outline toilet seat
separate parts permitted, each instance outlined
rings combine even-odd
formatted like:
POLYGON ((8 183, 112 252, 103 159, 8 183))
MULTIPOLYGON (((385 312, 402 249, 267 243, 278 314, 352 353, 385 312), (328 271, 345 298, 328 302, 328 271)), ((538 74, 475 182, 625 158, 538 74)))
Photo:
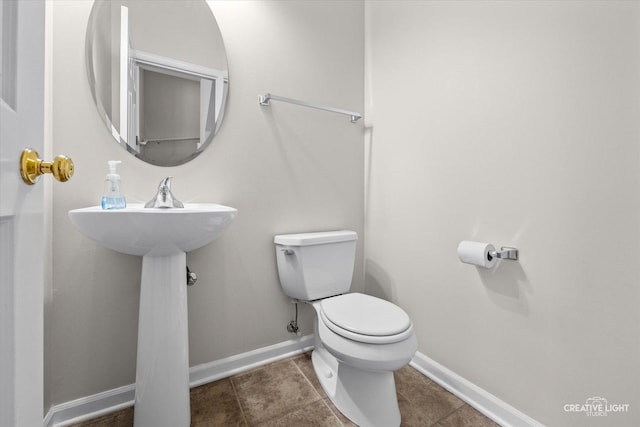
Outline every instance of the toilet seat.
POLYGON ((376 371, 392 371, 400 368, 409 362, 417 349, 417 340, 412 326, 407 337, 396 342, 384 343, 367 343, 362 341, 364 337, 356 335, 357 340, 346 337, 329 328, 330 321, 324 321, 320 301, 312 302, 317 315, 315 333, 317 341, 315 345, 316 349, 325 348, 335 358, 352 366, 356 366, 362 369, 376 371))
POLYGON ((399 307, 392 303, 372 296, 358 293, 351 293, 325 299, 320 302, 320 316, 324 324, 333 332, 343 337, 359 342, 373 344, 389 344, 403 341, 413 334, 413 326, 407 313, 399 307))

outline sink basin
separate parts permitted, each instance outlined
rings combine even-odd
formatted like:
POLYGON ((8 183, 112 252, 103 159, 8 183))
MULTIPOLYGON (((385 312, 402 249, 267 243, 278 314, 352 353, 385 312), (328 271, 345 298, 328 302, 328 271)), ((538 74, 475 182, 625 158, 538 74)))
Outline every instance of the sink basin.
POLYGON ((99 206, 72 210, 69 214, 70 220, 81 233, 106 247, 125 254, 142 256, 149 255, 155 256, 175 254, 192 251, 211 242, 232 222, 238 211, 233 208, 216 204, 185 204, 185 208, 168 209, 156 208, 144 208, 142 204, 131 204, 126 209, 104 210, 99 206))
POLYGON ((187 283, 186 278, 186 252, 199 248, 213 241, 230 224, 237 214, 237 209, 217 204, 185 204, 185 208, 166 209, 158 208, 144 208, 142 204, 133 204, 124 209, 116 210, 104 210, 98 206, 69 211, 69 219, 79 231, 99 244, 119 252, 143 257, 141 277, 135 395, 134 422, 135 427, 160 426, 188 427, 190 422, 187 283))

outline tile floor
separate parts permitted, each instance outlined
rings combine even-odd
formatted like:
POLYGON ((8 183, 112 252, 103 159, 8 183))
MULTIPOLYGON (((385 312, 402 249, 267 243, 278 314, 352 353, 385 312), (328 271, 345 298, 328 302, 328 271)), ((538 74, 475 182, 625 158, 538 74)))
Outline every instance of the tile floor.
MULTIPOLYGON (((311 363, 310 352, 191 389, 191 427, 228 426, 337 426, 355 426, 338 411, 326 396, 315 376, 311 363)), ((409 366, 406 366, 395 373, 398 398, 402 419, 402 426, 473 427, 493 427, 498 425, 409 366)), ((133 407, 77 424, 71 427, 133 427, 133 407)))

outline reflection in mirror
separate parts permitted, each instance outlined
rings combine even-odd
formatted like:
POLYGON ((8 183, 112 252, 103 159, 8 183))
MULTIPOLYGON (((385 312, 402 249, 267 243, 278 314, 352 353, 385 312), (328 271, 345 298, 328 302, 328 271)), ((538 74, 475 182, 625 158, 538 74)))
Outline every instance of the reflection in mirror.
POLYGON ((164 0, 148 1, 125 0, 119 1, 97 0, 92 8, 86 39, 87 70, 92 93, 100 114, 116 141, 137 157, 151 164, 162 166, 180 165, 192 159, 206 148, 219 128, 223 117, 228 89, 228 71, 223 41, 213 14, 205 1, 164 0))

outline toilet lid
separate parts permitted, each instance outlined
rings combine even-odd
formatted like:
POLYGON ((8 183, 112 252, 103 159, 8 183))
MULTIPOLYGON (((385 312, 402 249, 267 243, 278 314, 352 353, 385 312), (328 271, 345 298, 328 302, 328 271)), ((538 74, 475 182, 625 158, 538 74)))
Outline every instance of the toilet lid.
POLYGON ((412 325, 409 317, 404 310, 392 303, 372 296, 358 293, 351 293, 321 300, 321 308, 325 318, 339 328, 351 333, 347 335, 334 328, 330 328, 335 332, 350 338, 354 335, 363 335, 382 338, 400 334, 408 330, 412 325))

